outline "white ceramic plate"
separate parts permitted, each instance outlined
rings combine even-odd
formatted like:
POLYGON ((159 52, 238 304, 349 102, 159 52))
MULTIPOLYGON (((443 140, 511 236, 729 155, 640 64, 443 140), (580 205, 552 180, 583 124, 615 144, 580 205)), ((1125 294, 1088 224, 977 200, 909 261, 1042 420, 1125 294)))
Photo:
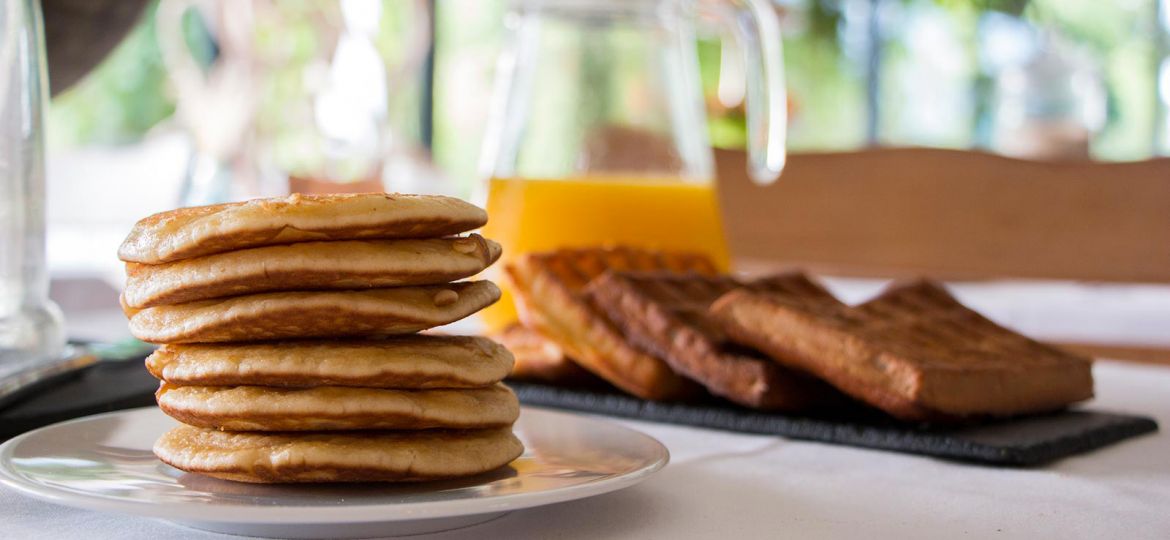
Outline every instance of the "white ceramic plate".
POLYGON ((524 455, 502 470, 468 479, 405 485, 379 484, 271 485, 244 484, 184 473, 159 462, 150 450, 155 440, 176 423, 154 407, 91 416, 58 424, 21 435, 0 446, 0 482, 36 498, 68 506, 158 518, 201 529, 250 536, 354 538, 414 534, 458 528, 488 521, 509 511, 573 500, 618 490, 640 482, 664 466, 669 458, 666 448, 650 436, 618 425, 586 417, 525 407, 515 429, 526 448, 524 455))

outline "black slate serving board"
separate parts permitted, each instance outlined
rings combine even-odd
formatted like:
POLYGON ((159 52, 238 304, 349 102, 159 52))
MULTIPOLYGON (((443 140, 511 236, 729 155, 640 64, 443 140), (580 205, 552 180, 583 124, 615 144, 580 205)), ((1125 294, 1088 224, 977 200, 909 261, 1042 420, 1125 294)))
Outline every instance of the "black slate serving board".
MULTIPOLYGON (((1097 449, 1125 439, 1158 430, 1158 425, 1151 418, 1087 410, 1078 410, 958 427, 947 428, 901 424, 873 411, 856 410, 834 416, 806 417, 749 411, 714 399, 701 403, 661 403, 642 400, 607 389, 570 389, 508 380, 524 404, 621 417, 731 431, 762 434, 916 454, 961 461, 1003 466, 1034 466, 1097 449)), ((122 409, 153 405, 158 382, 144 369, 140 357, 122 361, 104 362, 39 386, 22 399, 0 409, 0 441, 35 428, 76 417, 122 409)))
POLYGON ((124 409, 155 405, 154 393, 160 383, 146 371, 141 358, 127 360, 101 362, 78 371, 39 383, 25 392, 21 398, 0 409, 0 441, 39 427, 78 417, 124 409))
POLYGON ((1146 417, 1087 410, 1072 410, 957 427, 936 427, 899 423, 876 412, 853 411, 832 416, 807 417, 752 411, 714 400, 693 404, 651 402, 609 390, 570 389, 510 380, 509 384, 525 404, 615 416, 619 417, 732 431, 780 436, 798 439, 893 451, 996 466, 1037 466, 1065 457, 1101 448, 1125 439, 1156 431, 1159 427, 1154 420, 1146 417))

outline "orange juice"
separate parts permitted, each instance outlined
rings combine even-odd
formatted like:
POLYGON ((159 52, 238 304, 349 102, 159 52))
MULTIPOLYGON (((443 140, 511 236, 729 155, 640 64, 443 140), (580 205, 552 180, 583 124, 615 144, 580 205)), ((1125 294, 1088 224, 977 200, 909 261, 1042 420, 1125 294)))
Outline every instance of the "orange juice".
MULTIPOLYGON (((729 266, 729 258, 715 189, 712 184, 686 183, 676 179, 614 176, 589 176, 566 179, 495 178, 490 181, 487 208, 490 220, 483 232, 484 236, 502 244, 504 252, 500 267, 523 253, 569 247, 624 245, 656 249, 707 253, 724 271, 729 266)), ((505 292, 501 301, 481 314, 489 329, 498 330, 517 319, 511 295, 504 283, 499 283, 505 292)))

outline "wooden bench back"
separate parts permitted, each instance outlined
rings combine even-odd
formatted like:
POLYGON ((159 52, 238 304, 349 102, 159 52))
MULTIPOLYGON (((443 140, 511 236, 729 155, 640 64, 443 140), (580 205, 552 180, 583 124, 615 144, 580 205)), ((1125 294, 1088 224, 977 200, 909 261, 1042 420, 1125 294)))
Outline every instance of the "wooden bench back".
POLYGON ((945 279, 1027 278, 1170 283, 1170 158, 1130 163, 1032 162, 973 152, 916 148, 791 155, 783 176, 771 186, 756 186, 747 177, 743 152, 717 151, 718 177, 729 240, 737 260, 774 266, 799 265, 816 271, 847 275, 889 276, 924 275, 945 279))

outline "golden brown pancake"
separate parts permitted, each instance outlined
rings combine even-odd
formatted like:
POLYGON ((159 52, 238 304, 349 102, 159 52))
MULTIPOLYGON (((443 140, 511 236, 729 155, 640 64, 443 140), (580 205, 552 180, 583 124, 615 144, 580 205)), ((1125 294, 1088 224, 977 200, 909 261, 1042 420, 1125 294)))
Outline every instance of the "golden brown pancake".
POLYGON ((333 386, 297 389, 253 386, 180 386, 163 383, 155 395, 159 405, 166 414, 188 425, 232 431, 317 431, 450 428, 455 429, 476 429, 510 426, 519 416, 519 404, 515 395, 502 384, 472 389, 402 390, 341 387, 333 386))
POLYGON ((157 378, 174 384, 215 386, 248 385, 290 387, 338 386, 413 389, 481 387, 503 380, 513 365, 513 355, 503 346, 487 338, 463 336, 432 336, 413 335, 374 340, 348 340, 270 342, 264 343, 163 345, 146 359, 146 367, 157 378))
POLYGON ((141 340, 154 343, 206 343, 326 337, 380 336, 408 334, 458 321, 497 301, 501 292, 489 280, 438 285, 350 291, 318 291, 266 293, 148 308, 132 314, 129 325, 132 335, 141 340))
POLYGON ((361 289, 446 283, 478 274, 499 258, 501 250, 498 244, 474 234, 466 237, 411 240, 364 240, 303 243, 245 249, 155 265, 126 263, 127 282, 123 297, 124 306, 134 309, 272 291, 361 289))
POLYGON ((258 199, 242 202, 179 209, 150 216, 138 222, 118 250, 122 261, 155 264, 252 247, 312 241, 388 238, 432 238, 461 233, 483 226, 487 220, 486 212, 475 206, 451 197, 376 193, 361 194, 307 195, 296 194, 283 198, 258 199))
POLYGON ((346 432, 283 434, 224 432, 179 425, 165 434, 154 444, 154 453, 162 461, 180 470, 241 482, 266 483, 405 481, 424 481, 475 475, 505 466, 523 453, 523 445, 508 428, 459 431, 438 430, 403 432, 346 432))

